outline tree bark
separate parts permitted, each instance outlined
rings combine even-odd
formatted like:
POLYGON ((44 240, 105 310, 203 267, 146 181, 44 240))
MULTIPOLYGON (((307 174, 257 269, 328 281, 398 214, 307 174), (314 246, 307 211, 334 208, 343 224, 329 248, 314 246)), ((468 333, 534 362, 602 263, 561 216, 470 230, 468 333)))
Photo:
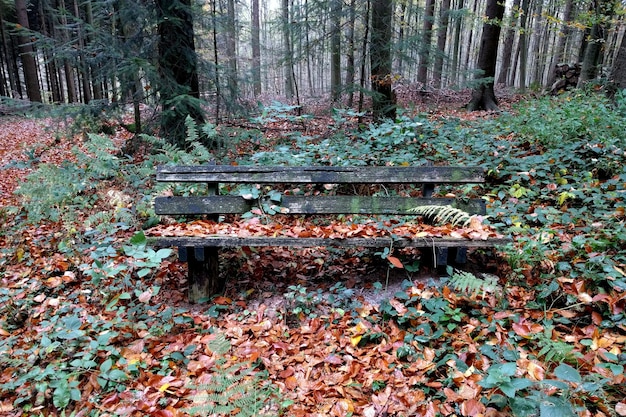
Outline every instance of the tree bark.
POLYGON ((571 32, 570 23, 572 19, 573 4, 574 0, 567 0, 563 15, 563 19, 557 43, 553 57, 548 83, 549 86, 553 85, 556 80, 556 67, 559 63, 563 63, 565 58, 564 54, 565 50, 566 41, 571 32))
POLYGON ((426 86, 427 82, 428 70, 430 63, 430 53, 432 38, 432 32, 434 16, 435 4, 435 0, 426 0, 425 11, 422 30, 422 43, 420 47, 420 62, 417 77, 417 81, 426 86))
POLYGON ((498 110, 497 101, 494 91, 494 79, 497 60, 498 45, 501 28, 500 24, 504 15, 505 8, 504 4, 499 0, 488 0, 486 8, 486 15, 488 20, 484 22, 478 61, 478 67, 479 73, 476 78, 477 86, 473 91, 472 98, 467 107, 469 111, 482 110, 498 110))
POLYGON ((502 50, 503 53, 502 58, 502 64, 499 75, 497 80, 497 84, 503 84, 508 86, 509 84, 511 69, 512 54, 515 36, 517 19, 516 14, 519 12, 520 0, 514 0, 511 11, 510 24, 510 28, 508 29, 502 50))
POLYGON ((341 87, 341 18, 342 8, 342 0, 332 0, 331 5, 331 85, 331 101, 336 102, 340 99, 341 87))
POLYGON ((227 5, 227 52, 228 74, 228 85, 231 107, 235 103, 238 97, 238 81, 237 58, 237 31, 235 9, 235 0, 228 0, 227 5))
POLYGON ((284 48, 284 75, 285 95, 288 99, 292 99, 294 95, 293 63, 293 57, 291 40, 289 0, 282 0, 281 10, 282 14, 282 25, 284 48))
POLYGON ((372 77, 372 86, 374 91, 373 100, 373 113, 375 119, 388 118, 395 118, 396 114, 396 106, 395 97, 392 89, 391 34, 391 28, 393 12, 393 0, 374 0, 372 4, 372 25, 370 55, 370 61, 372 77))
POLYGON ((437 55, 435 59, 435 65, 433 81, 436 88, 442 88, 443 86, 442 79, 444 58, 446 54, 445 52, 448 29, 449 14, 450 6, 450 0, 442 0, 439 13, 439 26, 437 32, 437 55))
POLYGON ((622 90, 626 89, 626 34, 622 38, 621 43, 614 61, 612 69, 612 80, 617 90, 622 90))
POLYGON ((595 78, 597 74, 602 45, 605 38, 605 31, 603 18, 606 14, 607 1, 597 0, 593 0, 590 6, 590 10, 594 17, 594 21, 590 29, 590 33, 585 48, 580 77, 579 78, 578 87, 582 86, 587 82, 595 78))
POLYGON ((15 5, 18 23, 22 28, 18 36, 19 42, 20 57, 22 62, 27 94, 30 101, 37 102, 42 102, 40 87, 38 77, 38 70, 34 52, 31 42, 25 31, 29 30, 29 25, 26 0, 15 0, 15 5))
POLYGON ((528 16, 530 5, 530 0, 523 0, 522 5, 522 9, 520 19, 520 31, 518 44, 519 58, 519 87, 522 92, 526 91, 527 83, 527 74, 528 52, 527 16, 528 16))
POLYGON ((252 68, 253 88, 255 97, 258 97, 262 93, 261 70, 260 34, 260 21, 259 0, 252 0, 252 19, 251 36, 252 58, 252 68))
POLYGON ((350 0, 349 9, 348 36, 347 34, 348 42, 346 60, 346 71, 345 86, 347 87, 348 99, 347 107, 352 107, 354 94, 353 87, 355 75, 355 33, 356 11, 356 0, 350 0))

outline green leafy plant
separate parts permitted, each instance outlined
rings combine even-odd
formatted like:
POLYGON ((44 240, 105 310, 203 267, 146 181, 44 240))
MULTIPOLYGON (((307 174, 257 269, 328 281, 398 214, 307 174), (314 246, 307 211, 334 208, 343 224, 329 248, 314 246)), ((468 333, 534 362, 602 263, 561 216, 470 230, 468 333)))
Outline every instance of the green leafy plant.
POLYGON ((185 410, 192 415, 231 415, 241 417, 252 416, 274 415, 271 405, 278 402, 278 391, 267 379, 267 372, 255 370, 255 366, 250 363, 236 363, 228 366, 224 357, 231 348, 231 343, 219 332, 214 339, 209 342, 209 347, 213 353, 219 356, 213 369, 211 379, 208 383, 190 387, 197 392, 191 398, 195 406, 185 410))
POLYGON ((498 288, 498 276, 483 275, 482 279, 469 272, 457 270, 448 265, 447 272, 450 277, 449 280, 450 285, 457 291, 464 293, 468 292, 473 295, 483 295, 488 292, 495 292, 498 288))

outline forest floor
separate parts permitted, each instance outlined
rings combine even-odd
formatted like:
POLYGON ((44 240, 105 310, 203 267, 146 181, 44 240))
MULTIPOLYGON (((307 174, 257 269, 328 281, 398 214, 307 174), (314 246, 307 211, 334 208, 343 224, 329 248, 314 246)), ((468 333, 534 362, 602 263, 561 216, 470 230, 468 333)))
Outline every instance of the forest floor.
MULTIPOLYGON (((434 272, 393 268, 376 253, 308 248, 295 251, 271 247, 254 253, 238 250, 224 252, 226 275, 238 277, 230 281, 225 294, 204 305, 187 304, 185 266, 171 257, 157 258, 159 263, 148 265, 149 249, 127 249, 139 225, 111 226, 97 243, 85 221, 100 211, 133 207, 140 198, 131 185, 107 178, 91 189, 97 196, 69 221, 46 221, 27 227, 14 228, 24 200, 14 193, 32 172, 47 164, 62 167, 92 152, 86 135, 64 136, 58 120, 17 117, 0 117, 0 219, 17 234, 0 234, 0 323, 0 399, 0 416, 60 416, 64 409, 79 415, 138 415, 175 416, 191 414, 190 407, 201 406, 203 415, 233 415, 251 405, 237 400, 264 401, 258 415, 319 416, 462 416, 555 415, 605 416, 626 415, 623 369, 626 329, 622 315, 626 298, 622 289, 592 292, 587 282, 570 277, 546 248, 534 265, 512 265, 503 253, 476 251, 465 269, 478 276, 495 277, 497 284, 472 293, 457 291, 434 272), (229 387, 241 387, 240 391, 221 393, 211 375, 224 376, 229 387), (549 288, 550 301, 537 306, 537 290, 549 288), (551 273, 561 295, 538 278, 551 273), (506 282, 515 275, 524 277, 529 285, 506 282), (216 393, 217 401, 199 397, 198 393, 216 393), (142 265, 153 271, 144 275, 142 265), (228 341, 224 350, 220 335, 228 341)), ((423 114, 439 127, 451 119, 469 123, 499 118, 495 113, 463 111, 468 95, 454 92, 425 97, 404 93, 409 113, 423 114)), ((269 149, 285 141, 281 133, 302 127, 285 120, 268 122, 264 127, 264 146, 269 149)), ((336 134, 334 118, 310 108, 319 115, 307 122, 307 135, 328 138, 336 134)), ((554 252, 559 240, 571 242, 578 229, 552 225, 559 237, 547 244, 554 252)), ((132 137, 128 131, 116 125, 110 141, 118 150, 132 137)), ((623 196, 610 209, 617 222, 623 222, 623 196)), ((567 253, 581 258, 600 250, 589 241, 580 254, 567 253)), ((523 97, 510 94, 500 104, 508 110, 523 97)), ((250 151, 247 144, 228 150, 235 156, 250 151)), ((623 276, 624 264, 616 261, 612 275, 623 276)), ((151 157, 140 153, 133 160, 138 163, 151 157)), ((605 253, 615 255, 612 245, 605 253)))

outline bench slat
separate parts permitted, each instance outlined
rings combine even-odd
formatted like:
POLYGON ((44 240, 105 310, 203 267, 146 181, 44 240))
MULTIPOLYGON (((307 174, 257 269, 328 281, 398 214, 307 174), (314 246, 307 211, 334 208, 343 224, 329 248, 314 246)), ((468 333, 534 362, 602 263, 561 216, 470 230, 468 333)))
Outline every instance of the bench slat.
POLYGON ((373 166, 341 167, 320 166, 312 167, 293 167, 277 166, 271 167, 249 166, 210 165, 192 166, 164 166, 157 167, 157 181, 168 182, 203 182, 264 184, 287 183, 304 184, 308 183, 327 184, 403 184, 418 183, 422 184, 463 183, 484 183, 484 169, 480 167, 417 166, 405 167, 373 166))
POLYGON ((290 247, 322 247, 326 246, 341 247, 358 247, 429 248, 437 247, 441 248, 462 247, 492 247, 509 243, 511 239, 503 238, 491 238, 487 240, 474 240, 458 238, 427 238, 405 239, 394 239, 390 237, 354 238, 337 239, 329 238, 261 237, 240 237, 218 236, 210 236, 206 237, 168 237, 150 238, 150 243, 156 247, 240 247, 244 246, 255 247, 277 246, 290 247))
MULTIPOLYGON (((283 196, 279 207, 288 210, 287 214, 380 214, 411 215, 409 209, 420 206, 431 205, 450 205, 471 214, 486 214, 485 202, 481 199, 460 200, 451 198, 418 198, 396 197, 356 196, 283 196)), ((258 207, 258 202, 247 200, 239 196, 202 196, 187 197, 170 196, 155 198, 155 208, 156 214, 163 215, 232 214, 241 214, 249 211, 254 207, 258 207)))

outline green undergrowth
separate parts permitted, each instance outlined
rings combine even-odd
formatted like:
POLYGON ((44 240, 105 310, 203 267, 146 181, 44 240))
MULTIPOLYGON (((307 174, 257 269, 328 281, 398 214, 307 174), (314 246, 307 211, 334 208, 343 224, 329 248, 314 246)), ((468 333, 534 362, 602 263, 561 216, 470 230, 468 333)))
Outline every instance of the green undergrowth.
MULTIPOLYGON (((220 163, 307 165, 481 165, 489 172, 486 185, 457 188, 439 187, 435 193, 453 192, 487 198, 488 221, 515 241, 501 250, 506 266, 500 281, 453 270, 448 286, 472 300, 454 302, 440 295, 421 301, 398 293, 395 298, 408 310, 402 314, 390 302, 382 303, 380 313, 367 319, 377 325, 392 321, 407 332, 405 341, 395 354, 406 360, 420 356, 415 346, 434 346, 438 365, 449 365, 462 373, 471 371, 454 351, 454 332, 476 321, 487 330, 475 336, 482 356, 495 365, 481 370, 483 389, 501 391, 484 401, 520 416, 572 414, 598 398, 610 397, 612 388, 606 378, 576 369, 594 342, 591 337, 581 346, 552 336, 565 328, 589 325, 590 319, 553 318, 549 310, 569 310, 591 318, 600 330, 626 332, 623 294, 626 289, 626 135, 626 96, 617 96, 616 105, 596 95, 578 92, 559 97, 548 97, 520 103, 511 113, 487 120, 431 120, 425 116, 400 116, 396 121, 352 129, 345 119, 354 115, 337 111, 333 136, 320 138, 296 133, 271 141, 260 138, 257 131, 244 132, 220 149, 207 150, 199 138, 221 135, 214 125, 198 128, 188 121, 188 147, 184 151, 153 137, 142 137, 153 149, 139 162, 118 152, 108 136, 89 134, 84 148, 74 150, 75 160, 58 165, 37 163, 18 191, 23 205, 1 209, 0 216, 7 225, 0 233, 7 244, 0 252, 0 279, 11 284, 0 287, 0 326, 9 336, 0 339, 0 376, 0 397, 11 392, 14 407, 35 413, 43 408, 74 410, 74 405, 90 396, 86 385, 99 388, 91 402, 97 404, 133 387, 133 380, 148 372, 164 377, 177 377, 197 352, 194 344, 175 351, 165 349, 170 336, 186 331, 215 332, 194 322, 188 309, 171 305, 163 293, 171 251, 150 249, 139 229, 158 223, 150 202, 163 191, 189 195, 202 192, 200 185, 156 185, 153 176, 158 164, 202 164, 217 158, 220 163), (523 336, 510 330, 506 344, 494 346, 492 334, 522 320, 521 312, 496 320, 484 312, 515 310, 508 292, 515 286, 522 287, 529 298, 520 305, 537 312, 543 331, 523 336), (550 378, 543 384, 516 375, 514 365, 522 353, 547 364, 550 378), (496 289, 505 293, 497 305, 487 305, 488 295, 496 289), (546 389, 561 393, 550 405, 541 399, 546 389), (142 355, 159 351, 150 362, 142 355), (124 346, 134 346, 133 357, 124 346)), ((286 314, 305 319, 316 317, 317 304, 358 320, 355 312, 360 306, 351 290, 337 285, 329 299, 299 284, 288 286, 286 314)), ((246 373, 242 386, 252 391, 251 400, 274 397, 274 388, 261 383, 260 375, 246 373)), ((292 120, 286 115, 291 109, 278 106, 264 109, 263 118, 255 121, 292 120)), ((617 354, 607 354, 599 365, 614 375, 624 369, 617 354)), ((233 394, 212 393, 204 410, 214 410, 233 394)), ((161 408, 175 403, 176 399, 165 387, 158 398, 161 408)), ((375 342, 387 336, 375 333, 364 336, 363 343, 375 342)), ((226 365, 218 360, 216 369, 229 379, 226 365)), ((211 305, 206 314, 219 317, 220 308, 211 305)))

